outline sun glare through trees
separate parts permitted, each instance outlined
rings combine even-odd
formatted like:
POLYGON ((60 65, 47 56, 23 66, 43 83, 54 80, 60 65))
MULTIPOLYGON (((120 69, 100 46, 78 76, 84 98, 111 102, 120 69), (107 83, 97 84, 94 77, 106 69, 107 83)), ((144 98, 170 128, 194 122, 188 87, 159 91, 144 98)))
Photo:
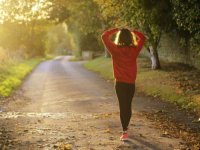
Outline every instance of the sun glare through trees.
MULTIPOLYGON (((0 149, 62 149, 116 149, 133 149, 137 148, 152 149, 199 149, 200 133, 200 49, 200 0, 0 0, 0 149), (131 48, 118 48, 109 41, 114 41, 116 33, 120 30, 119 25, 133 27, 133 33, 142 33, 147 37, 137 61, 137 74, 136 87, 138 92, 134 101, 136 113, 131 116, 138 118, 131 120, 136 122, 130 124, 130 141, 122 144, 117 137, 122 126, 118 125, 120 113, 112 83, 114 82, 113 69, 113 64, 110 53, 107 51, 106 47, 111 51, 110 45, 117 48, 112 58, 115 58, 115 53, 120 66, 126 69, 119 69, 120 77, 136 78, 136 69, 133 74, 129 69, 136 65, 136 51, 131 48), (101 36, 109 30, 114 34, 106 37, 110 44, 104 46, 101 36), (55 115, 44 117, 40 114, 51 113, 58 116, 63 112, 62 118, 54 118, 55 115), (100 73, 100 77, 95 73, 85 70, 85 68, 100 73), (188 112, 198 117, 185 117, 188 112), (131 131, 133 127, 138 130, 135 134, 131 131), (75 62, 83 59, 90 61, 83 63, 86 61, 75 62), (13 115, 19 118, 8 118, 13 115), (104 125, 107 121, 111 125, 104 125), (149 132, 155 128, 155 132, 149 132), (52 58, 56 59, 44 61, 52 58)), ((137 36, 138 46, 143 39, 137 36)))
POLYGON ((9 0, 3 1, 5 0, 1 0, 0 3, 0 13, 1 17, 0 18, 1 22, 6 21, 16 22, 25 21, 30 21, 34 19, 45 19, 49 17, 49 13, 47 12, 51 9, 50 8, 51 3, 43 0, 39 0, 27 1, 21 0, 15 1, 9 0))

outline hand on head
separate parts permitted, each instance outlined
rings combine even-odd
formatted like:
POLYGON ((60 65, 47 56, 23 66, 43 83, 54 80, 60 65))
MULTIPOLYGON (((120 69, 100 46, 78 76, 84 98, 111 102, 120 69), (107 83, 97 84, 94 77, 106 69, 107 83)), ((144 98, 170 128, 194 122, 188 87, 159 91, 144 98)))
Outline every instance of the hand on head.
POLYGON ((126 27, 124 26, 120 26, 119 25, 118 30, 124 29, 126 27))
POLYGON ((133 31, 133 28, 128 26, 125 27, 131 31, 133 31))
POLYGON ((128 26, 124 27, 126 26, 120 26, 119 25, 118 30, 125 29, 130 29, 128 30, 133 31, 133 28, 132 28, 128 26))

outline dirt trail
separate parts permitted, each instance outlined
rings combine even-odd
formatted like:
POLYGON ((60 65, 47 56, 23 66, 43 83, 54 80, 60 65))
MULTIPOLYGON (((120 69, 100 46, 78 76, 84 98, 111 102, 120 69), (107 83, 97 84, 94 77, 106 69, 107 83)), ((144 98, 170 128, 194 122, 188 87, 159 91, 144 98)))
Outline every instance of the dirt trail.
MULTIPOLYGON (((130 127, 129 141, 125 142, 119 141, 121 130, 118 105, 113 86, 113 83, 108 82, 97 74, 93 72, 86 70, 82 66, 83 61, 79 62, 69 62, 70 56, 66 57, 56 57, 54 60, 50 60, 42 63, 29 75, 15 94, 11 97, 9 102, 0 114, 0 149, 21 150, 33 150, 40 149, 49 150, 62 148, 63 143, 68 147, 75 150, 110 150, 114 149, 118 150, 122 149, 151 150, 169 150, 178 149, 183 141, 177 138, 168 137, 160 130, 155 128, 155 122, 142 115, 144 113, 151 113, 160 109, 166 108, 166 112, 173 108, 166 103, 151 100, 147 98, 136 95, 133 104, 133 114, 130 127)), ((184 115, 183 113, 173 112, 174 116, 184 115)), ((194 118, 188 118, 190 122, 194 118)))

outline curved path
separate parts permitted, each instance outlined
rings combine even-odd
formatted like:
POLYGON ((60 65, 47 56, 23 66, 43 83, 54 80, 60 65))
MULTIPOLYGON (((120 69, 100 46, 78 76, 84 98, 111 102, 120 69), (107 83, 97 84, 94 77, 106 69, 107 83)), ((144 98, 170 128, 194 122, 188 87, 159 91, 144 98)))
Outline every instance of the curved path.
POLYGON ((9 149, 19 149, 23 150, 34 149, 43 149, 47 150, 52 149, 62 148, 62 143, 69 144, 68 146, 72 146, 72 149, 96 150, 129 149, 144 150, 148 149, 155 150, 171 150, 179 148, 181 140, 173 138, 168 138, 161 135, 160 131, 154 128, 154 122, 152 122, 139 115, 138 109, 144 108, 140 103, 146 104, 145 99, 138 97, 134 97, 135 110, 131 122, 129 138, 128 142, 119 141, 121 127, 119 117, 118 105, 113 86, 113 83, 108 82, 96 73, 86 70, 81 64, 85 61, 75 62, 69 61, 70 56, 64 57, 56 57, 55 59, 43 62, 35 68, 35 70, 28 76, 14 96, 16 101, 10 101, 5 112, 0 114, 0 130, 0 149, 6 145, 9 149))

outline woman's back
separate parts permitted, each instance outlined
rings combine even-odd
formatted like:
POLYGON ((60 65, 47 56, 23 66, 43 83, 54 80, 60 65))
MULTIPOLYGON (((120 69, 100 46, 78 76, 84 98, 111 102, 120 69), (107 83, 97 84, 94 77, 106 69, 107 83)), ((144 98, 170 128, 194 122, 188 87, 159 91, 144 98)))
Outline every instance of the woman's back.
POLYGON ((113 34, 118 31, 118 28, 114 28, 103 33, 102 38, 104 44, 109 52, 111 53, 113 62, 113 70, 116 81, 120 82, 135 83, 136 76, 137 70, 137 65, 136 61, 137 57, 143 46, 146 38, 143 34, 138 31, 134 30, 133 32, 139 39, 137 43, 137 46, 133 45, 126 45, 124 46, 120 44, 118 45, 110 41, 109 37, 113 34))

